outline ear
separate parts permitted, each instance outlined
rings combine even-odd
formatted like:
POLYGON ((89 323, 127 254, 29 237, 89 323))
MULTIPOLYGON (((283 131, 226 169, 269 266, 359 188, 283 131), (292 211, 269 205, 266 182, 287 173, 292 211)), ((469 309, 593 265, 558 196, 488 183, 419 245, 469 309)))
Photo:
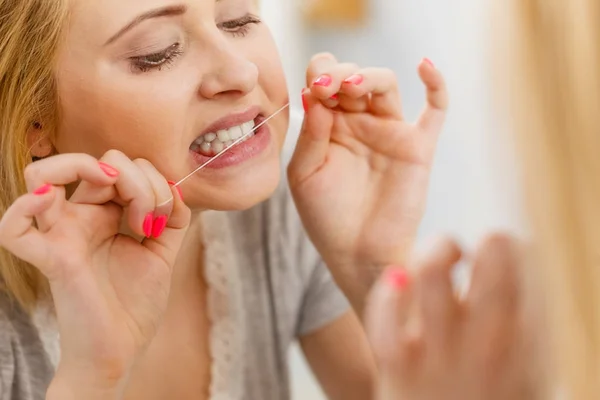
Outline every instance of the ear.
POLYGON ((42 125, 37 122, 33 122, 27 132, 27 143, 30 150, 32 156, 38 158, 43 158, 51 155, 53 147, 51 142, 48 136, 44 130, 42 125))

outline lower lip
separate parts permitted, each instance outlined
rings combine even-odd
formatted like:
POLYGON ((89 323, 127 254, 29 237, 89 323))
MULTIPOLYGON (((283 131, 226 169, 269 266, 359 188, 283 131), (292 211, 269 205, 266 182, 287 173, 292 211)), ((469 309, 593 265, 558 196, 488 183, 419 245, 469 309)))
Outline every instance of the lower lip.
MULTIPOLYGON (((208 169, 220 169, 225 168, 243 163, 257 156, 266 150, 270 143, 270 131, 268 124, 264 124, 256 131, 252 137, 234 146, 221 155, 205 167, 208 169)), ((202 165, 213 158, 191 151, 193 159, 198 166, 202 165)))

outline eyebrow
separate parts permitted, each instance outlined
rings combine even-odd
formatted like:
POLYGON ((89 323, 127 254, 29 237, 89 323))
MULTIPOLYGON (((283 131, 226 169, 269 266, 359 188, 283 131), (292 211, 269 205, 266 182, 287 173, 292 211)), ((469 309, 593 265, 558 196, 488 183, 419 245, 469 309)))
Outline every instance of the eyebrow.
POLYGON ((187 6, 182 4, 183 5, 177 5, 165 7, 148 11, 138 16, 134 19, 128 24, 111 37, 105 44, 105 46, 109 45, 114 42, 126 33, 144 21, 155 18, 172 16, 176 16, 184 14, 187 10, 187 6))

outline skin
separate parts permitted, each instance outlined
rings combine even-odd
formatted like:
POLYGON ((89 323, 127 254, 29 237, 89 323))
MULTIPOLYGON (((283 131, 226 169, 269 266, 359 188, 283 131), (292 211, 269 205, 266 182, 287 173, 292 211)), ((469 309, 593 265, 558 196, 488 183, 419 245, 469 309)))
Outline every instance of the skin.
POLYGON ((369 336, 381 374, 377 400, 423 400, 443 398, 450 400, 506 399, 525 400, 552 398, 541 391, 543 364, 538 364, 543 336, 539 334, 540 308, 532 304, 523 291, 525 261, 519 244, 512 237, 502 234, 493 234, 486 238, 477 249, 472 260, 473 276, 468 290, 464 296, 456 295, 451 280, 452 267, 464 257, 461 248, 451 239, 441 238, 426 252, 412 257, 408 270, 390 268, 371 293, 367 315, 369 336))
MULTIPOLYGON (((41 140, 36 156, 59 155, 31 164, 26 171, 28 190, 5 214, 0 223, 0 245, 39 268, 50 280, 58 315, 63 356, 48 398, 160 398, 160 392, 176 398, 195 398, 208 387, 207 318, 196 300, 205 298, 205 283, 197 276, 204 258, 199 245, 199 212, 205 209, 233 210, 249 208, 271 195, 279 180, 280 152, 289 121, 285 112, 270 121, 271 140, 268 150, 241 165, 218 170, 202 170, 182 186, 185 205, 166 181, 184 177, 194 167, 187 149, 193 140, 216 119, 255 105, 267 116, 289 100, 284 77, 273 41, 265 24, 249 24, 243 35, 220 24, 258 11, 251 0, 192 1, 150 0, 89 2, 72 0, 67 35, 59 53, 57 70, 62 120, 54 141, 41 129, 31 129, 30 142, 41 140), (182 43, 182 54, 158 70, 137 71, 131 58, 159 52, 176 43, 182 43), (187 12, 145 21, 111 43, 104 44, 134 17, 151 9, 182 4, 187 12), (174 354, 192 355, 179 374, 155 376, 174 354), (125 218, 127 232, 142 238, 148 215, 155 228, 160 218, 167 226, 142 242, 122 235, 121 219, 125 218), (181 334, 204 339, 193 343, 193 351, 180 351, 181 334), (179 380, 200 369, 201 379, 179 380), (40 230, 30 228, 35 218, 40 230), (181 315, 193 315, 191 322, 181 315)), ((385 264, 402 263, 411 246, 424 210, 430 168, 447 106, 447 96, 440 72, 425 60, 419 66, 419 74, 427 89, 427 104, 421 117, 414 125, 403 118, 396 80, 392 71, 340 63, 329 54, 316 55, 307 67, 306 118, 288 176, 297 207, 308 233, 338 283, 353 304, 354 310, 321 330, 300 339, 307 358, 331 399, 365 399, 373 391, 375 366, 360 322, 367 293, 385 264), (328 85, 323 85, 323 76, 330 77, 328 85)))
MULTIPOLYGON (((59 153, 83 152, 99 158, 108 150, 118 149, 132 159, 145 158, 166 178, 177 181, 194 169, 188 154, 189 145, 213 122, 231 113, 244 111, 251 106, 259 106, 263 115, 269 115, 288 101, 285 79, 275 45, 266 24, 251 24, 233 29, 217 28, 216 24, 239 19, 248 14, 258 15, 258 8, 251 0, 224 0, 217 5, 212 1, 178 1, 170 0, 93 2, 72 0, 72 15, 67 36, 59 56, 58 77, 63 119, 55 146, 59 153), (185 14, 145 21, 109 45, 105 42, 138 15, 148 10, 181 4, 188 8, 185 14), (181 43, 182 53, 158 69, 132 73, 135 64, 129 58, 162 52, 175 43, 181 43), (93 113, 81 113, 82 109, 94 109, 93 113)), ((271 121, 272 142, 268 151, 244 165, 219 171, 206 170, 196 175, 182 186, 187 205, 194 209, 245 209, 269 196, 279 181, 279 153, 287 130, 288 118, 286 112, 271 121)))

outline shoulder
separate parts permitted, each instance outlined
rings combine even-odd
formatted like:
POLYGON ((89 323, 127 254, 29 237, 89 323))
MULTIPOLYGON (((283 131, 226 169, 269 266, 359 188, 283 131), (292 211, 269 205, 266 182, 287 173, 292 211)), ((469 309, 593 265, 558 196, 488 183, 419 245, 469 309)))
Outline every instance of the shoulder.
POLYGON ((0 290, 0 399, 15 398, 21 400, 39 399, 44 398, 47 387, 53 375, 53 368, 31 317, 4 293, 0 290))
POLYGON ((14 379, 15 367, 15 363, 12 344, 16 335, 13 324, 6 311, 8 305, 7 300, 4 295, 0 292, 0 399, 6 399, 7 393, 11 392, 12 383, 14 379))

